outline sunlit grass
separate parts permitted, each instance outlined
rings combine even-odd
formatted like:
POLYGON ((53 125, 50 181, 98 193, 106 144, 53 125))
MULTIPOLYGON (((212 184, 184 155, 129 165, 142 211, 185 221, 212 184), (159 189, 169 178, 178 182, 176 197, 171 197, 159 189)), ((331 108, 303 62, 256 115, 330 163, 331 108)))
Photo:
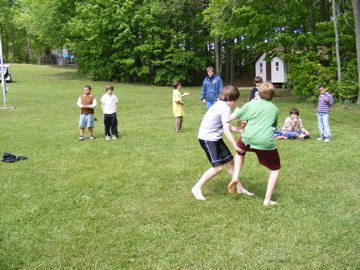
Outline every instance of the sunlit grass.
MULTIPOLYGON (((118 115, 120 139, 104 141, 100 105, 96 110, 95 140, 78 142, 78 109, 75 103, 85 85, 90 84, 98 101, 105 90, 106 82, 92 82, 78 77, 71 69, 44 66, 14 65, 12 71, 14 82, 8 85, 7 103, 15 110, 0 111, 0 151, 29 157, 26 161, 0 164, 1 195, 0 269, 357 269, 359 265, 359 180, 359 107, 336 105, 332 108, 330 122, 334 139, 331 143, 317 142, 316 105, 293 102, 294 97, 285 90, 278 90, 280 98, 273 100, 280 110, 280 127, 292 107, 298 108, 304 124, 311 134, 310 141, 277 141, 282 163, 280 179, 273 198, 280 204, 275 207, 262 207, 269 172, 257 163, 256 157, 251 153, 247 155, 242 174, 242 183, 257 196, 251 198, 227 193, 228 175, 224 172, 217 176, 204 187, 203 192, 208 201, 201 202, 194 199, 190 190, 209 165, 205 156, 197 141, 197 131, 206 107, 199 101, 200 87, 181 89, 191 93, 185 100, 184 134, 173 133, 175 119, 172 114, 171 87, 113 84, 120 102, 118 115)), ((248 100, 250 90, 241 90, 240 106, 248 100)))

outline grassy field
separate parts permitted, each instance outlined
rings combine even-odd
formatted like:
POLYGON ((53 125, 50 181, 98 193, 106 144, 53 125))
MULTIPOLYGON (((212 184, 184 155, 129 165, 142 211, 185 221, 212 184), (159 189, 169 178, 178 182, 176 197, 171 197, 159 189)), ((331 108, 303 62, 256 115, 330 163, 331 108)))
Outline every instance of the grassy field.
MULTIPOLYGON (((227 193, 227 185, 230 179, 225 170, 206 185, 202 191, 207 201, 198 201, 191 195, 191 188, 210 165, 197 140, 198 128, 206 107, 199 101, 200 87, 181 88, 192 93, 185 99, 184 134, 173 133, 175 119, 172 114, 172 88, 114 83, 115 93, 120 100, 118 114, 120 139, 105 141, 100 106, 96 109, 95 141, 89 141, 77 142, 79 110, 75 104, 85 85, 90 84, 98 101, 105 90, 106 82, 93 82, 79 77, 73 69, 57 67, 25 65, 12 65, 13 83, 8 84, 7 105, 16 109, 0 111, 0 152, 29 157, 28 160, 11 163, 0 162, 0 224, 0 269, 250 269, 359 269, 359 223, 360 107, 338 105, 332 106, 330 123, 334 141, 327 143, 318 141, 316 105, 304 103, 287 91, 278 89, 274 102, 280 110, 280 127, 292 108, 298 108, 305 127, 310 131, 311 139, 303 141, 277 141, 282 163, 280 178, 272 198, 279 204, 271 208, 262 206, 269 172, 258 163, 254 153, 247 154, 241 179, 246 189, 255 193, 255 198, 227 193)), ((239 107, 247 101, 251 89, 240 90, 239 107)))

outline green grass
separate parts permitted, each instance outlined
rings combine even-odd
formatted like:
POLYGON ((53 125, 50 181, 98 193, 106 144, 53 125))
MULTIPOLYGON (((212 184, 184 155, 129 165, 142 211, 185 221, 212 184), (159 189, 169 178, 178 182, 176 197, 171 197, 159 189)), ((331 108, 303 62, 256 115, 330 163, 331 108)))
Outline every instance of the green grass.
MULTIPOLYGON (((247 155, 241 177, 244 187, 255 193, 256 197, 247 197, 228 193, 226 188, 230 178, 225 171, 206 184, 203 190, 206 201, 195 201, 190 190, 205 170, 210 166, 197 140, 197 131, 206 107, 199 101, 200 87, 181 89, 191 93, 185 100, 184 134, 173 133, 175 119, 172 114, 172 87, 114 84, 116 94, 120 100, 118 114, 120 139, 104 141, 100 105, 94 115, 99 119, 94 130, 95 141, 77 142, 79 110, 75 104, 85 85, 90 84, 98 101, 105 90, 106 82, 94 82, 81 78, 70 68, 24 65, 12 65, 14 83, 8 84, 7 105, 16 109, 0 111, 0 154, 7 152, 30 159, 13 163, 0 163, 0 214, 0 269, 321 269, 359 269, 359 166, 360 162, 359 107, 340 105, 332 106, 330 123, 334 139, 331 143, 317 142, 316 105, 299 102, 299 98, 284 90, 278 90, 274 102, 280 109, 280 127, 292 107, 298 108, 305 127, 309 130, 312 139, 303 141, 277 141, 282 163, 280 180, 272 198, 280 204, 273 207, 262 207, 269 172, 258 164, 253 152, 247 155)), ((251 89, 241 90, 240 106, 247 101, 251 89)))

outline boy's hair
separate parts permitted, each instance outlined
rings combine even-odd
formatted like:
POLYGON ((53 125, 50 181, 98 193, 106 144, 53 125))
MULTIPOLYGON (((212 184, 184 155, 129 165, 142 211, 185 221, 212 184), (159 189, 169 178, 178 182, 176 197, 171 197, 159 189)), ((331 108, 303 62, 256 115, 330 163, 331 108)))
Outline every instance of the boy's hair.
POLYGON ((299 110, 295 108, 294 108, 290 110, 290 116, 292 114, 296 114, 298 117, 299 113, 299 110))
POLYGON ((207 72, 211 70, 214 71, 214 68, 212 66, 208 66, 206 69, 207 72))
POLYGON ((265 82, 261 84, 258 89, 259 90, 259 94, 260 98, 266 100, 271 101, 275 94, 275 88, 273 84, 268 82, 265 82))
POLYGON ((219 96, 219 99, 223 101, 235 101, 239 98, 240 94, 239 90, 236 87, 232 86, 225 86, 221 92, 219 96))
POLYGON ((253 83, 255 84, 258 83, 262 83, 263 82, 262 77, 258 76, 257 75, 254 79, 253 83))
POLYGON ((322 88, 326 89, 327 88, 323 85, 319 85, 318 88, 318 89, 322 88))
POLYGON ((108 84, 107 86, 106 84, 106 89, 105 89, 107 93, 108 90, 112 90, 113 92, 114 88, 112 85, 108 84))
POLYGON ((92 90, 90 85, 87 85, 83 88, 86 88, 90 90, 91 91, 92 90))
POLYGON ((172 84, 173 88, 176 89, 177 89, 180 84, 180 82, 176 81, 175 80, 172 84))

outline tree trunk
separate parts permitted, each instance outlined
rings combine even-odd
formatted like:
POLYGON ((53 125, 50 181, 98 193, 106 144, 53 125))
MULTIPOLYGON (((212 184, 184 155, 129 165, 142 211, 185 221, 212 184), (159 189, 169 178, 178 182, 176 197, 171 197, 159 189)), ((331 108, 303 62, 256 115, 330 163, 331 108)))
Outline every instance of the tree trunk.
POLYGON ((214 42, 215 48, 215 71, 218 76, 221 77, 221 72, 222 74, 221 67, 220 50, 219 42, 219 39, 216 35, 215 37, 215 44, 214 42))
POLYGON ((338 94, 339 102, 341 103, 342 101, 340 84, 342 80, 341 64, 340 53, 340 43, 339 38, 338 23, 338 12, 336 4, 336 0, 332 0, 333 18, 335 35, 336 51, 337 66, 338 72, 338 94))
POLYGON ((226 40, 225 44, 226 58, 226 77, 225 81, 228 82, 230 81, 230 48, 229 43, 230 45, 230 40, 226 40))
POLYGON ((358 78, 358 96, 356 104, 359 105, 360 105, 360 0, 352 0, 353 10, 354 14, 355 26, 356 44, 357 58, 358 78))
POLYGON ((230 54, 230 85, 234 85, 235 81, 235 65, 234 50, 233 48, 234 42, 233 38, 232 40, 231 38, 229 46, 230 54))

